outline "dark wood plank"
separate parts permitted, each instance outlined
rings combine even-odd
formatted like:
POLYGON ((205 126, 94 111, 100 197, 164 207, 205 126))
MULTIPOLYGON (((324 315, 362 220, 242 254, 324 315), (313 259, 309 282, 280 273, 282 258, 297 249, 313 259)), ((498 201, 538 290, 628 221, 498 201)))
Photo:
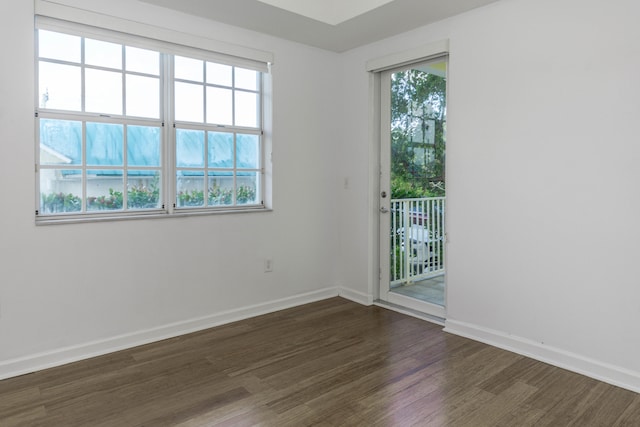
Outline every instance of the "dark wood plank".
POLYGON ((129 426, 392 426, 605 426, 640 426, 640 395, 509 352, 443 332, 439 326, 378 307, 365 307, 340 298, 334 298, 15 378, 0 381, 0 427, 90 426, 94 427, 129 426))
POLYGON ((614 424, 611 425, 614 427, 630 427, 639 425, 640 415, 640 395, 636 395, 634 401, 629 405, 625 411, 621 413, 619 417, 614 424))

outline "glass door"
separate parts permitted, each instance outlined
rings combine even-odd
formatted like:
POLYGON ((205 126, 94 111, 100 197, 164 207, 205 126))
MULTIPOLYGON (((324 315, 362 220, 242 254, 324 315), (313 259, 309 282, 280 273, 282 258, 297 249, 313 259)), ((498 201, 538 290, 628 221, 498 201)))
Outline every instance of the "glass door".
POLYGON ((389 302, 439 317, 444 318, 446 303, 445 274, 445 224, 446 190, 445 169, 447 58, 442 57, 436 59, 381 73, 381 127, 380 222, 380 299, 389 302))

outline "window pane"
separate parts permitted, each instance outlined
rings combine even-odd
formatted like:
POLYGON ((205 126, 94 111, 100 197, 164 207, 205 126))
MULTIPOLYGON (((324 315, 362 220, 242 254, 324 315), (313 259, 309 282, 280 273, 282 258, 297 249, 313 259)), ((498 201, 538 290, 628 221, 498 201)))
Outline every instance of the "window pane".
POLYGON ((159 52, 127 46, 125 47, 126 58, 126 70, 148 74, 159 75, 159 58, 160 60, 159 52))
POLYGON ((240 172, 236 178, 237 182, 236 201, 237 205, 248 204, 258 204, 259 202, 257 189, 259 188, 259 176, 257 172, 240 172))
POLYGON ((46 58, 80 63, 81 59, 81 37, 43 30, 38 30, 39 35, 38 39, 39 57, 46 58))
POLYGON ((230 89, 226 89, 207 87, 207 123, 228 125, 232 125, 232 92, 230 89))
POLYGON ((234 164, 233 153, 233 133, 209 132, 208 135, 208 164, 210 168, 233 168, 234 164))
POLYGON ((178 82, 175 82, 175 118, 179 121, 186 121, 202 123, 204 117, 203 108, 204 104, 203 99, 203 86, 178 82))
POLYGON ((177 167, 204 167, 204 131, 178 129, 176 132, 176 161, 177 167))
POLYGON ((118 124, 98 123, 86 123, 86 165, 101 165, 116 166, 123 165, 123 126, 118 124))
POLYGON ((178 171, 177 176, 177 193, 176 202, 178 207, 195 207, 204 206, 204 177, 203 172, 178 171))
POLYGON ((121 210, 123 207, 123 170, 87 170, 87 211, 106 210, 121 210))
POLYGON ((237 168, 258 169, 259 167, 259 135, 254 135, 238 134, 236 137, 236 160, 237 168))
POLYGON ((85 110, 91 112, 122 115, 122 73, 89 69, 85 69, 85 110))
POLYGON ((37 29, 37 101, 41 112, 37 118, 39 213, 49 215, 103 211, 112 211, 121 217, 127 211, 162 210, 167 202, 180 208, 230 207, 257 204, 261 199, 262 138, 259 133, 262 119, 261 72, 189 57, 162 54, 158 51, 126 46, 124 39, 115 39, 116 43, 37 29), (169 154, 171 165, 166 165, 166 137, 175 152, 169 154), (175 134, 167 134, 162 121, 171 121, 175 134))
POLYGON ((78 121, 72 121, 45 119, 40 119, 40 164, 45 165, 63 164, 78 165, 82 164, 82 123, 78 121))
POLYGON ((122 45, 90 39, 85 39, 85 62, 86 64, 110 68, 122 69, 122 45))
POLYGON ((82 211, 82 187, 81 170, 40 169, 40 213, 45 214, 69 213, 82 211))
POLYGON ((39 99, 41 108, 81 111, 81 67, 56 64, 40 61, 39 66, 39 99))
POLYGON ((230 172, 210 172, 208 178, 208 204, 212 206, 232 205, 233 203, 234 183, 233 174, 230 172))
POLYGON ((129 166, 160 166, 161 129, 157 127, 136 126, 130 125, 127 128, 127 162, 129 166))
POLYGON ((207 79, 207 83, 212 84, 232 87, 232 73, 233 67, 226 65, 207 62, 206 67, 207 79))
POLYGON ((174 74, 176 79, 189 80, 199 82, 203 82, 203 70, 204 62, 200 60, 178 56, 175 56, 174 61, 174 74))
POLYGON ((258 75, 257 71, 239 68, 235 67, 235 87, 238 88, 252 90, 257 90, 258 75))
POLYGON ((127 174, 127 209, 153 209, 161 207, 160 194, 160 171, 138 170, 129 170, 127 174))
POLYGON ((258 107, 258 95, 254 93, 235 91, 235 126, 256 127, 258 126, 258 116, 259 112, 258 107))
POLYGON ((126 77, 126 115, 131 116, 154 118, 160 118, 160 86, 158 78, 149 77, 145 77, 127 74, 126 77))

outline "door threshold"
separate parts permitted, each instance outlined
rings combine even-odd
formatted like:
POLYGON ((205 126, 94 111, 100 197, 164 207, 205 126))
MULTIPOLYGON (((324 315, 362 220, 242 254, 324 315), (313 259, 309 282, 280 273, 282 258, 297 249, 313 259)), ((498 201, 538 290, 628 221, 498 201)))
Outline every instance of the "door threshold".
POLYGON ((412 309, 388 302, 377 299, 373 303, 374 305, 394 311, 407 315, 421 319, 444 327, 445 323, 445 318, 440 317, 421 312, 417 310, 412 309))

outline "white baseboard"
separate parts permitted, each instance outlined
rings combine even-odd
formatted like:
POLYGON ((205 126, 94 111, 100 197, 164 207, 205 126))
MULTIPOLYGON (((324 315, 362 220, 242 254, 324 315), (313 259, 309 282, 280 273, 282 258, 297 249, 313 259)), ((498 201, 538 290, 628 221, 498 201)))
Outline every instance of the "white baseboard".
POLYGON ((341 287, 338 290, 339 296, 357 303, 367 306, 373 305, 373 296, 347 288, 341 287))
POLYGON ((534 359, 574 372, 623 388, 640 393, 640 373, 595 360, 557 348, 526 339, 509 335, 502 332, 455 320, 446 320, 444 331, 510 351, 534 359))
POLYGON ((114 337, 18 358, 0 362, 0 380, 41 370, 145 344, 190 333, 233 322, 333 297, 339 296, 339 288, 331 287, 320 290, 272 301, 240 308, 202 317, 174 323, 151 329, 139 331, 114 337))

